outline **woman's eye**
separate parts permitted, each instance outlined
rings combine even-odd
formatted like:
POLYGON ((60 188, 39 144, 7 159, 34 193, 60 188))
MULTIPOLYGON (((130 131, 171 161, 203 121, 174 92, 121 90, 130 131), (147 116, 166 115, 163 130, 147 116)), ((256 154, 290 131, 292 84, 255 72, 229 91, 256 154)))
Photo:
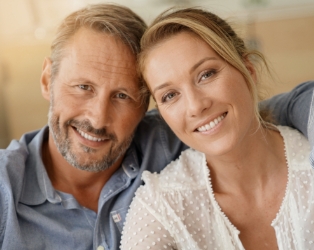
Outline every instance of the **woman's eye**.
POLYGON ((162 97, 162 103, 172 100, 177 94, 175 92, 171 92, 166 94, 162 97))
POLYGON ((92 90, 91 86, 87 85, 78 85, 79 88, 83 90, 89 91, 92 90))
POLYGON ((118 93, 116 96, 117 98, 122 99, 127 99, 128 97, 129 96, 123 93, 118 93))
POLYGON ((216 73, 216 71, 214 70, 211 70, 207 71, 203 74, 201 76, 201 80, 204 80, 210 77, 216 73))

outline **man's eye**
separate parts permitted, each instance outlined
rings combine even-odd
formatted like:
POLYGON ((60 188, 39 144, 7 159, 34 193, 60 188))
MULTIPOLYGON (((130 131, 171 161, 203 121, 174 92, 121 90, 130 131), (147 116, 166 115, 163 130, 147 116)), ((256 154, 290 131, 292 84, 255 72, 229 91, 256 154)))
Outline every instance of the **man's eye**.
POLYGON ((116 96, 117 98, 122 99, 127 99, 128 97, 126 94, 122 93, 118 93, 116 96))
POLYGON ((78 85, 79 88, 83 90, 89 91, 92 90, 91 86, 87 85, 78 85))

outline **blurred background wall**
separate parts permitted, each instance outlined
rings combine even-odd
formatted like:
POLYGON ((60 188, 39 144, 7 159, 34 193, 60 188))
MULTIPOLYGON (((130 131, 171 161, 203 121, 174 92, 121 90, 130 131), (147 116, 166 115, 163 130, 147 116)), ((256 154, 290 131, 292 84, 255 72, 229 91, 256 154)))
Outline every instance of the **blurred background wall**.
MULTIPOLYGON (((66 15, 88 4, 100 3, 108 1, 78 0, 0 0, 0 148, 6 147, 11 139, 19 139, 22 134, 28 131, 40 128, 47 123, 48 104, 41 96, 39 81, 44 57, 50 55, 50 44, 57 26, 66 15)), ((245 39, 249 45, 262 51, 266 56, 275 74, 275 80, 271 81, 265 80, 268 90, 267 97, 284 91, 288 91, 301 82, 314 79, 314 0, 110 0, 113 2, 128 6, 145 20, 148 24, 162 11, 169 7, 177 5, 184 6, 201 6, 227 19, 245 39)))

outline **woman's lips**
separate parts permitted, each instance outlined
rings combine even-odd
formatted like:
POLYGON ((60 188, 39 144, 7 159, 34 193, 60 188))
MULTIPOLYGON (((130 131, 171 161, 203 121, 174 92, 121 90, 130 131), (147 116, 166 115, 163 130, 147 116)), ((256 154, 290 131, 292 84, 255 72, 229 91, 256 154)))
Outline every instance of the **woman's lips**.
POLYGON ((196 130, 200 132, 203 132, 208 131, 212 129, 218 125, 225 117, 227 114, 227 112, 225 113, 220 116, 219 116, 206 124, 197 128, 196 130))

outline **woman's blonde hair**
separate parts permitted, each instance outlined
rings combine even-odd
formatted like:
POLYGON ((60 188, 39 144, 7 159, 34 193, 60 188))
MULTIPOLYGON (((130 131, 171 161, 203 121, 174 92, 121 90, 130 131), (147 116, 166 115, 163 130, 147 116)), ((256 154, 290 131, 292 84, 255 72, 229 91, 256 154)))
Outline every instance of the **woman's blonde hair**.
POLYGON ((238 70, 243 76, 246 82, 255 104, 255 113, 258 119, 263 123, 263 121, 259 113, 258 106, 259 97, 258 94, 257 85, 252 78, 247 66, 249 63, 256 71, 256 64, 260 62, 268 69, 267 63, 263 55, 259 52, 255 50, 249 50, 245 45, 244 41, 240 38, 226 21, 214 14, 198 8, 187 8, 178 10, 172 9, 168 10, 159 15, 148 28, 141 39, 141 52, 139 55, 139 63, 138 68, 142 76, 143 81, 145 82, 144 71, 145 73, 145 61, 149 52, 157 45, 163 41, 181 32, 190 32, 197 35, 207 43, 220 56, 228 63, 238 70))

